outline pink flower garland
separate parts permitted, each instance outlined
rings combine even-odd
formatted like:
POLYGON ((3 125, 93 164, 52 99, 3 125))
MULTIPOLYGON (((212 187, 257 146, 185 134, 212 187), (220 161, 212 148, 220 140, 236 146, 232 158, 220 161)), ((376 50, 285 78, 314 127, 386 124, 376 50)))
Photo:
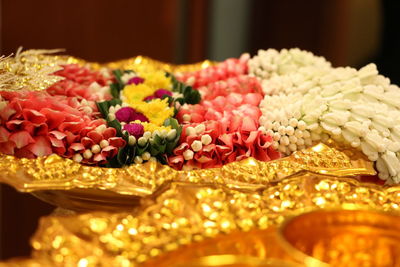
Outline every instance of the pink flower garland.
POLYGON ((247 56, 242 56, 239 60, 230 59, 213 67, 181 76, 182 81, 193 82, 194 87, 198 89, 202 96, 202 102, 196 105, 183 105, 176 116, 179 122, 184 124, 183 130, 180 140, 179 145, 168 158, 168 164, 177 169, 209 168, 218 167, 231 162, 238 161, 248 157, 253 157, 262 161, 266 161, 280 158, 280 153, 272 148, 272 137, 258 130, 261 112, 258 106, 263 98, 261 86, 256 78, 245 75, 247 71, 247 56))
POLYGON ((84 100, 78 101, 75 97, 51 96, 45 92, 0 92, 1 99, 0 104, 0 152, 19 157, 32 158, 49 155, 53 153, 69 158, 73 158, 77 161, 92 164, 104 163, 108 159, 116 155, 118 148, 124 146, 125 142, 122 138, 116 137, 116 132, 114 128, 107 128, 104 119, 95 119, 97 109, 94 102, 84 100))
POLYGON ((111 95, 107 92, 106 93, 100 92, 92 92, 95 90, 90 90, 90 86, 94 83, 97 83, 98 87, 103 87, 107 85, 111 79, 104 76, 99 72, 95 71, 92 71, 85 67, 82 67, 76 64, 71 64, 67 65, 64 65, 62 70, 56 72, 53 74, 60 76, 65 77, 65 79, 58 82, 49 87, 46 91, 51 95, 65 95, 65 96, 81 98, 88 100, 92 100, 96 101, 103 100, 107 100, 111 99, 111 95))
POLYGON ((218 121, 209 121, 198 124, 188 124, 184 126, 180 140, 180 144, 173 152, 174 154, 168 158, 168 164, 172 167, 178 169, 206 168, 219 167, 228 163, 241 160, 248 157, 253 157, 262 161, 266 161, 280 158, 280 153, 275 150, 271 147, 272 141, 272 137, 257 130, 257 126, 252 119, 244 117, 235 127, 226 127, 218 121), (200 131, 202 127, 205 131, 200 131))
POLYGON ((224 61, 214 66, 213 66, 193 72, 183 73, 176 76, 180 81, 191 85, 195 88, 201 87, 217 81, 224 80, 230 77, 238 76, 247 73, 248 69, 247 63, 250 57, 248 54, 243 54, 239 59, 235 58, 231 58, 224 61))

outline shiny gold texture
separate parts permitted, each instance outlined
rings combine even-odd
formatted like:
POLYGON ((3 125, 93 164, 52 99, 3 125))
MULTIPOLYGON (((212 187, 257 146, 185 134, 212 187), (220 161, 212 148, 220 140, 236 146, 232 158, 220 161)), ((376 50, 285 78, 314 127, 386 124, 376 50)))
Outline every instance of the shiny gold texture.
MULTIPOLYGON (((350 266, 384 266, 390 259, 378 262, 379 257, 395 252, 399 248, 394 248, 399 232, 395 215, 400 213, 400 186, 386 187, 368 183, 362 183, 350 178, 329 177, 322 175, 308 173, 285 179, 272 185, 262 187, 257 190, 233 189, 225 186, 213 184, 172 183, 153 195, 143 199, 140 207, 135 210, 114 214, 101 212, 67 216, 50 216, 41 219, 39 228, 31 243, 34 250, 31 260, 46 261, 52 266, 173 266, 185 263, 204 264, 207 256, 234 255, 233 259, 244 261, 247 257, 240 256, 256 257, 260 259, 259 263, 277 262, 300 264, 304 266, 327 266, 325 264, 309 257, 302 258, 297 256, 304 245, 312 244, 315 248, 312 255, 324 260, 326 255, 344 252, 339 239, 333 239, 343 234, 347 238, 368 233, 378 240, 388 240, 377 243, 363 239, 342 243, 342 245, 351 245, 350 251, 355 255, 361 255, 366 247, 376 252, 373 257, 363 258, 365 265, 355 265, 350 262, 350 266), (293 219, 284 225, 284 237, 293 242, 294 248, 288 250, 280 240, 276 230, 286 220, 300 214, 320 209, 327 210, 293 219), (334 238, 328 240, 324 237, 327 232, 334 238), (373 210, 392 213, 381 215, 373 210), (317 234, 312 238, 314 227, 317 234), (335 213, 328 210, 343 210, 335 213), (288 228, 291 235, 286 235, 288 228)), ((336 257, 338 266, 344 262, 348 263, 345 257, 336 257)), ((226 261, 227 257, 220 257, 222 263, 226 261)))
POLYGON ((24 89, 31 90, 44 90, 57 81, 64 79, 63 77, 52 75, 55 71, 62 69, 61 65, 68 63, 65 57, 55 56, 49 56, 48 54, 57 53, 64 50, 59 49, 49 50, 27 50, 22 52, 22 48, 19 48, 15 55, 1 58, 0 61, 0 90, 13 91, 24 89))
POLYGON ((106 168, 85 166, 68 159, 62 158, 56 155, 34 159, 16 158, 12 156, 0 155, 0 182, 6 183, 23 192, 33 192, 40 198, 57 206, 75 210, 125 210, 137 205, 139 198, 150 195, 156 191, 165 183, 171 181, 218 184, 233 188, 255 189, 298 173, 302 171, 331 175, 342 176, 371 175, 375 174, 372 163, 365 160, 361 154, 346 155, 350 152, 343 152, 323 144, 319 144, 314 147, 293 153, 291 156, 273 161, 263 162, 251 158, 238 162, 231 163, 219 168, 205 169, 189 171, 176 171, 168 166, 153 162, 142 164, 137 164, 122 168, 106 168))
POLYGON ((172 73, 189 72, 198 70, 206 68, 215 64, 214 62, 207 60, 197 63, 192 64, 176 65, 167 63, 152 59, 148 57, 142 56, 138 56, 131 58, 122 60, 103 64, 93 63, 88 63, 94 68, 105 67, 113 69, 120 69, 141 71, 162 70, 172 73))
POLYGON ((63 64, 75 64, 86 65, 93 69, 107 68, 116 69, 131 69, 137 71, 147 71, 162 70, 176 74, 182 72, 193 71, 208 67, 215 64, 214 62, 207 60, 198 63, 182 65, 178 65, 170 64, 159 61, 143 56, 138 56, 114 62, 104 63, 88 62, 78 58, 62 55, 50 55, 64 51, 63 49, 43 50, 30 50, 22 51, 22 48, 19 48, 15 55, 0 58, 0 90, 13 91, 24 89, 31 90, 44 90, 56 82, 65 78, 51 74, 61 69, 63 64))
POLYGON ((328 263, 333 266, 400 266, 400 228, 399 224, 400 216, 392 215, 378 212, 364 211, 335 210, 337 211, 316 211, 298 216, 289 221, 282 227, 281 231, 283 244, 288 253, 292 255, 302 262, 307 262, 321 263, 317 260, 328 263))

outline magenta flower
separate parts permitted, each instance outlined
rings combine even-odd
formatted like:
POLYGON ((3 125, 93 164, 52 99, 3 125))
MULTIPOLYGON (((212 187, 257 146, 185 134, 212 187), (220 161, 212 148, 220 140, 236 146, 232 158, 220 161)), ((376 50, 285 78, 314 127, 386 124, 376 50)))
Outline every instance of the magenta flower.
POLYGON ((122 107, 122 108, 118 110, 115 114, 115 115, 118 120, 118 121, 123 122, 129 123, 129 122, 134 120, 134 117, 136 113, 136 111, 134 108, 130 107, 122 107))
POLYGON ((150 101, 154 99, 155 99, 157 98, 153 95, 151 95, 146 97, 142 100, 145 101, 150 101))
POLYGON ((137 85, 143 83, 144 81, 144 79, 140 77, 137 76, 132 78, 127 82, 128 85, 133 84, 137 85))
POLYGON ((157 98, 161 98, 165 95, 172 96, 172 92, 164 89, 157 89, 159 90, 155 91, 154 96, 157 98))
POLYGON ((138 123, 131 123, 133 124, 128 124, 124 125, 123 130, 125 130, 131 135, 137 138, 141 137, 142 136, 144 132, 144 126, 138 123))
POLYGON ((118 121, 123 122, 129 123, 129 122, 137 120, 144 122, 149 122, 148 118, 144 115, 141 113, 136 111, 134 108, 130 107, 123 107, 116 112, 115 115, 118 120, 118 121))
POLYGON ((142 122, 149 122, 149 119, 143 114, 139 112, 136 112, 132 121, 138 120, 142 122))

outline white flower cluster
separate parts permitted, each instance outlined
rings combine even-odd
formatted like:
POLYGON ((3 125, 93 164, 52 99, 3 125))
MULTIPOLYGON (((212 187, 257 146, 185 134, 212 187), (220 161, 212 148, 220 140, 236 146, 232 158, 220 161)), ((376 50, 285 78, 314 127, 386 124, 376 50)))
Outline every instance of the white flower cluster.
MULTIPOLYGON (((294 62, 289 60, 290 68, 282 67, 285 63, 280 62, 279 69, 291 70, 282 75, 277 71, 267 76, 275 78, 263 78, 263 88, 266 96, 259 106, 263 114, 260 118, 261 128, 272 135, 274 139, 274 146, 286 155, 297 149, 309 146, 320 141, 325 141, 330 138, 350 145, 361 150, 371 161, 375 161, 380 178, 390 183, 400 183, 400 87, 390 84, 390 80, 379 74, 375 65, 370 64, 358 70, 349 67, 341 68, 317 69, 311 73, 304 74, 304 68, 311 70, 310 66, 298 64, 298 72, 294 67, 294 62), (268 85, 269 81, 279 83, 282 77, 279 90, 274 91, 272 96, 268 85), (291 87, 283 87, 290 80, 291 87)), ((308 58, 307 64, 320 64, 321 60, 317 58, 313 61, 308 58)), ((253 74, 261 73, 253 69, 253 74)))
POLYGON ((297 48, 294 48, 289 50, 285 49, 278 51, 274 49, 263 50, 259 50, 257 55, 250 59, 248 63, 250 74, 260 78, 263 88, 265 94, 274 94, 282 92, 291 93, 298 91, 302 93, 309 87, 316 83, 316 74, 322 75, 331 69, 331 64, 322 57, 316 57, 311 52, 303 51, 297 48))

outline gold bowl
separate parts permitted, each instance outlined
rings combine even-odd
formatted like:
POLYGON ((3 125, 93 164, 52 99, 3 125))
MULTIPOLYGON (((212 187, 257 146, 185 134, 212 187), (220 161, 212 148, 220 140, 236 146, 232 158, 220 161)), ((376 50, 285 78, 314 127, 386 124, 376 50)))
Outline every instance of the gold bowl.
POLYGON ((323 210, 318 210, 295 217, 283 224, 280 230, 280 238, 283 247, 291 255, 308 266, 320 265, 326 263, 332 266, 400 266, 400 216, 388 213, 384 213, 375 211, 355 210, 335 210, 331 211, 323 210))

